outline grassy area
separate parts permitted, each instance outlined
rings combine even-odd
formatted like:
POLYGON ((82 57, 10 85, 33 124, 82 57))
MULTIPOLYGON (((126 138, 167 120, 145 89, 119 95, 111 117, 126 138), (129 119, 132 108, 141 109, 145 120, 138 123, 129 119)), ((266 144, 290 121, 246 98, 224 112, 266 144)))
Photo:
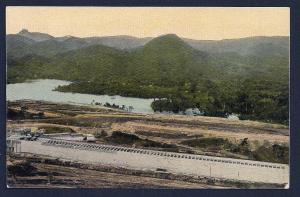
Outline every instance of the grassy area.
POLYGON ((228 146, 232 146, 232 145, 227 139, 219 138, 199 138, 201 139, 196 139, 186 140, 182 142, 182 144, 187 145, 192 147, 207 148, 219 149, 224 148, 228 146))
POLYGON ((114 131, 111 136, 105 138, 107 142, 125 145, 134 145, 137 147, 142 147, 157 148, 161 148, 166 151, 169 151, 178 152, 178 149, 176 145, 163 143, 150 140, 146 139, 139 138, 139 137, 133 134, 129 134, 124 132, 117 131, 114 131))
POLYGON ((275 144, 271 146, 262 146, 257 149, 253 152, 253 158, 254 156, 255 160, 262 161, 267 161, 279 163, 283 163, 288 164, 289 162, 289 147, 281 145, 275 144))
POLYGON ((202 137, 202 135, 193 135, 191 136, 187 134, 183 133, 163 133, 159 131, 155 132, 148 131, 144 131, 140 130, 142 131, 136 131, 135 133, 140 135, 153 137, 157 137, 170 139, 187 138, 202 137))
POLYGON ((37 128, 39 129, 43 129, 45 130, 45 134, 60 133, 74 133, 76 132, 72 129, 67 127, 54 127, 48 126, 44 126, 42 127, 37 128))
POLYGON ((228 140, 229 139, 211 137, 213 138, 201 138, 197 139, 185 140, 181 142, 182 144, 208 151, 226 151, 232 153, 246 156, 250 159, 267 162, 271 162, 289 164, 289 147, 284 145, 276 144, 270 145, 272 144, 264 144, 260 146, 253 150, 251 148, 247 138, 243 139, 238 143, 233 143, 228 140))

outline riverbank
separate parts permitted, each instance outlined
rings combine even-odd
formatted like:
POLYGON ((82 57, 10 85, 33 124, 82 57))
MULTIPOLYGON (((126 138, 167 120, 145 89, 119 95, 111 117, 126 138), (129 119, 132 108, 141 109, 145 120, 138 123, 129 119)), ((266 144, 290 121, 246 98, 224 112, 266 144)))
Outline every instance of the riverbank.
POLYGON ((102 105, 108 105, 113 106, 113 105, 121 107, 128 108, 132 105, 131 112, 150 114, 148 113, 153 113, 151 106, 153 99, 147 99, 128 97, 124 97, 116 95, 114 96, 89 94, 71 93, 55 91, 55 88, 61 85, 66 85, 72 83, 68 81, 48 79, 43 79, 39 80, 35 80, 29 81, 25 83, 9 84, 7 86, 7 101, 25 100, 24 99, 39 101, 43 101, 59 103, 66 103, 78 105, 89 105, 93 104, 102 103, 102 105))

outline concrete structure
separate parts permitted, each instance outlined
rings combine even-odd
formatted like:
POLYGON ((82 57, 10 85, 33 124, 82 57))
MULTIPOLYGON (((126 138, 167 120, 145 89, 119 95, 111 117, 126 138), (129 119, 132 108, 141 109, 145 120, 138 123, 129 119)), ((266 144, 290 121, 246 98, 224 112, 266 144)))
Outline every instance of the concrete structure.
POLYGON ((9 139, 11 140, 7 140, 6 149, 7 152, 21 152, 21 141, 19 140, 9 139))
POLYGON ((81 162, 91 164, 100 164, 139 170, 163 171, 178 174, 234 180, 238 181, 257 182, 270 183, 289 184, 289 169, 288 165, 273 163, 244 160, 197 155, 158 151, 132 148, 128 148, 117 146, 90 144, 92 143, 83 143, 43 138, 39 138, 37 141, 15 140, 11 140, 17 147, 14 148, 15 152, 31 153, 41 155, 50 156, 57 158, 81 162))

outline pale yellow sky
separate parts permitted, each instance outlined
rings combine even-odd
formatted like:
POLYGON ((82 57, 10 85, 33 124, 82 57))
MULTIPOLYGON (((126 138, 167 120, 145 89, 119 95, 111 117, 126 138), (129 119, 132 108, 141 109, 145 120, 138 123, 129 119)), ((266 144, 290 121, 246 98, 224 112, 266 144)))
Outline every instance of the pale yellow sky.
POLYGON ((34 32, 41 32, 50 34, 54 36, 60 36, 71 35, 81 37, 98 36, 129 35, 139 37, 153 37, 169 33, 174 33, 181 37, 203 40, 215 40, 246 37, 253 36, 289 36, 290 32, 290 25, 289 8, 227 8, 183 7, 172 8, 154 7, 83 7, 6 7, 6 28, 7 34, 16 33, 24 28, 34 32))

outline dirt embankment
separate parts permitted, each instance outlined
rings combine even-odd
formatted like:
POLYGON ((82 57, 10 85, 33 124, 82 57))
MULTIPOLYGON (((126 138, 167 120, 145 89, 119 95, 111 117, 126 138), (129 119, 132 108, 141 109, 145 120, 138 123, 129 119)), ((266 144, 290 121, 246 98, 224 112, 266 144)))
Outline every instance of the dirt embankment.
POLYGON ((154 122, 136 121, 129 121, 125 123, 114 123, 112 126, 112 130, 121 130, 133 133, 140 131, 147 131, 159 133, 179 134, 184 135, 182 134, 189 135, 196 135, 213 136, 234 139, 238 139, 236 140, 247 138, 250 140, 265 141, 265 140, 273 142, 288 143, 289 139, 289 136, 284 134, 284 135, 279 132, 277 133, 271 133, 267 130, 259 129, 256 130, 247 128, 243 129, 237 127, 229 128, 225 126, 211 126, 215 123, 210 123, 213 124, 208 126, 206 125, 199 125, 201 126, 184 124, 162 123, 164 124, 154 122))
POLYGON ((192 188, 196 189, 205 188, 282 188, 284 185, 274 184, 253 183, 245 182, 236 182, 229 180, 214 179, 207 177, 196 177, 181 175, 177 175, 156 171, 144 171, 132 170, 121 168, 111 167, 113 166, 90 165, 59 160, 54 158, 44 158, 28 154, 26 155, 9 155, 7 164, 8 166, 8 186, 13 187, 58 188, 112 188, 183 188, 187 189, 192 188))
POLYGON ((199 116, 165 115, 155 114, 149 115, 129 113, 106 108, 73 105, 34 101, 9 102, 8 107, 14 110, 22 107, 23 111, 36 112, 34 113, 42 112, 45 116, 36 119, 32 118, 24 118, 20 112, 12 113, 16 119, 8 119, 7 128, 24 128, 29 127, 42 128, 49 132, 70 132, 95 134, 97 137, 97 143, 103 143, 116 144, 124 146, 134 146, 151 149, 175 150, 179 152, 186 152, 194 154, 202 154, 215 156, 241 158, 244 159, 254 159, 258 158, 262 161, 278 162, 286 162, 289 148, 289 128, 284 125, 264 123, 255 121, 234 121, 223 118, 199 116), (130 143, 126 143, 127 139, 116 139, 111 137, 114 132, 121 132, 136 136, 137 141, 131 140, 130 143), (223 138, 224 144, 213 146, 204 146, 202 142, 219 141, 223 138), (256 152, 262 152, 264 156, 256 156, 252 154, 256 152), (191 147, 189 142, 193 142, 191 147))
POLYGON ((51 188, 131 188, 199 188, 224 188, 222 186, 205 184, 205 183, 181 180, 185 178, 181 177, 168 177, 162 178, 163 175, 158 173, 135 171, 131 171, 127 169, 115 168, 107 166, 95 166, 56 160, 51 158, 39 158, 30 156, 28 157, 8 157, 8 168, 9 172, 8 177, 8 184, 10 187, 51 188))

